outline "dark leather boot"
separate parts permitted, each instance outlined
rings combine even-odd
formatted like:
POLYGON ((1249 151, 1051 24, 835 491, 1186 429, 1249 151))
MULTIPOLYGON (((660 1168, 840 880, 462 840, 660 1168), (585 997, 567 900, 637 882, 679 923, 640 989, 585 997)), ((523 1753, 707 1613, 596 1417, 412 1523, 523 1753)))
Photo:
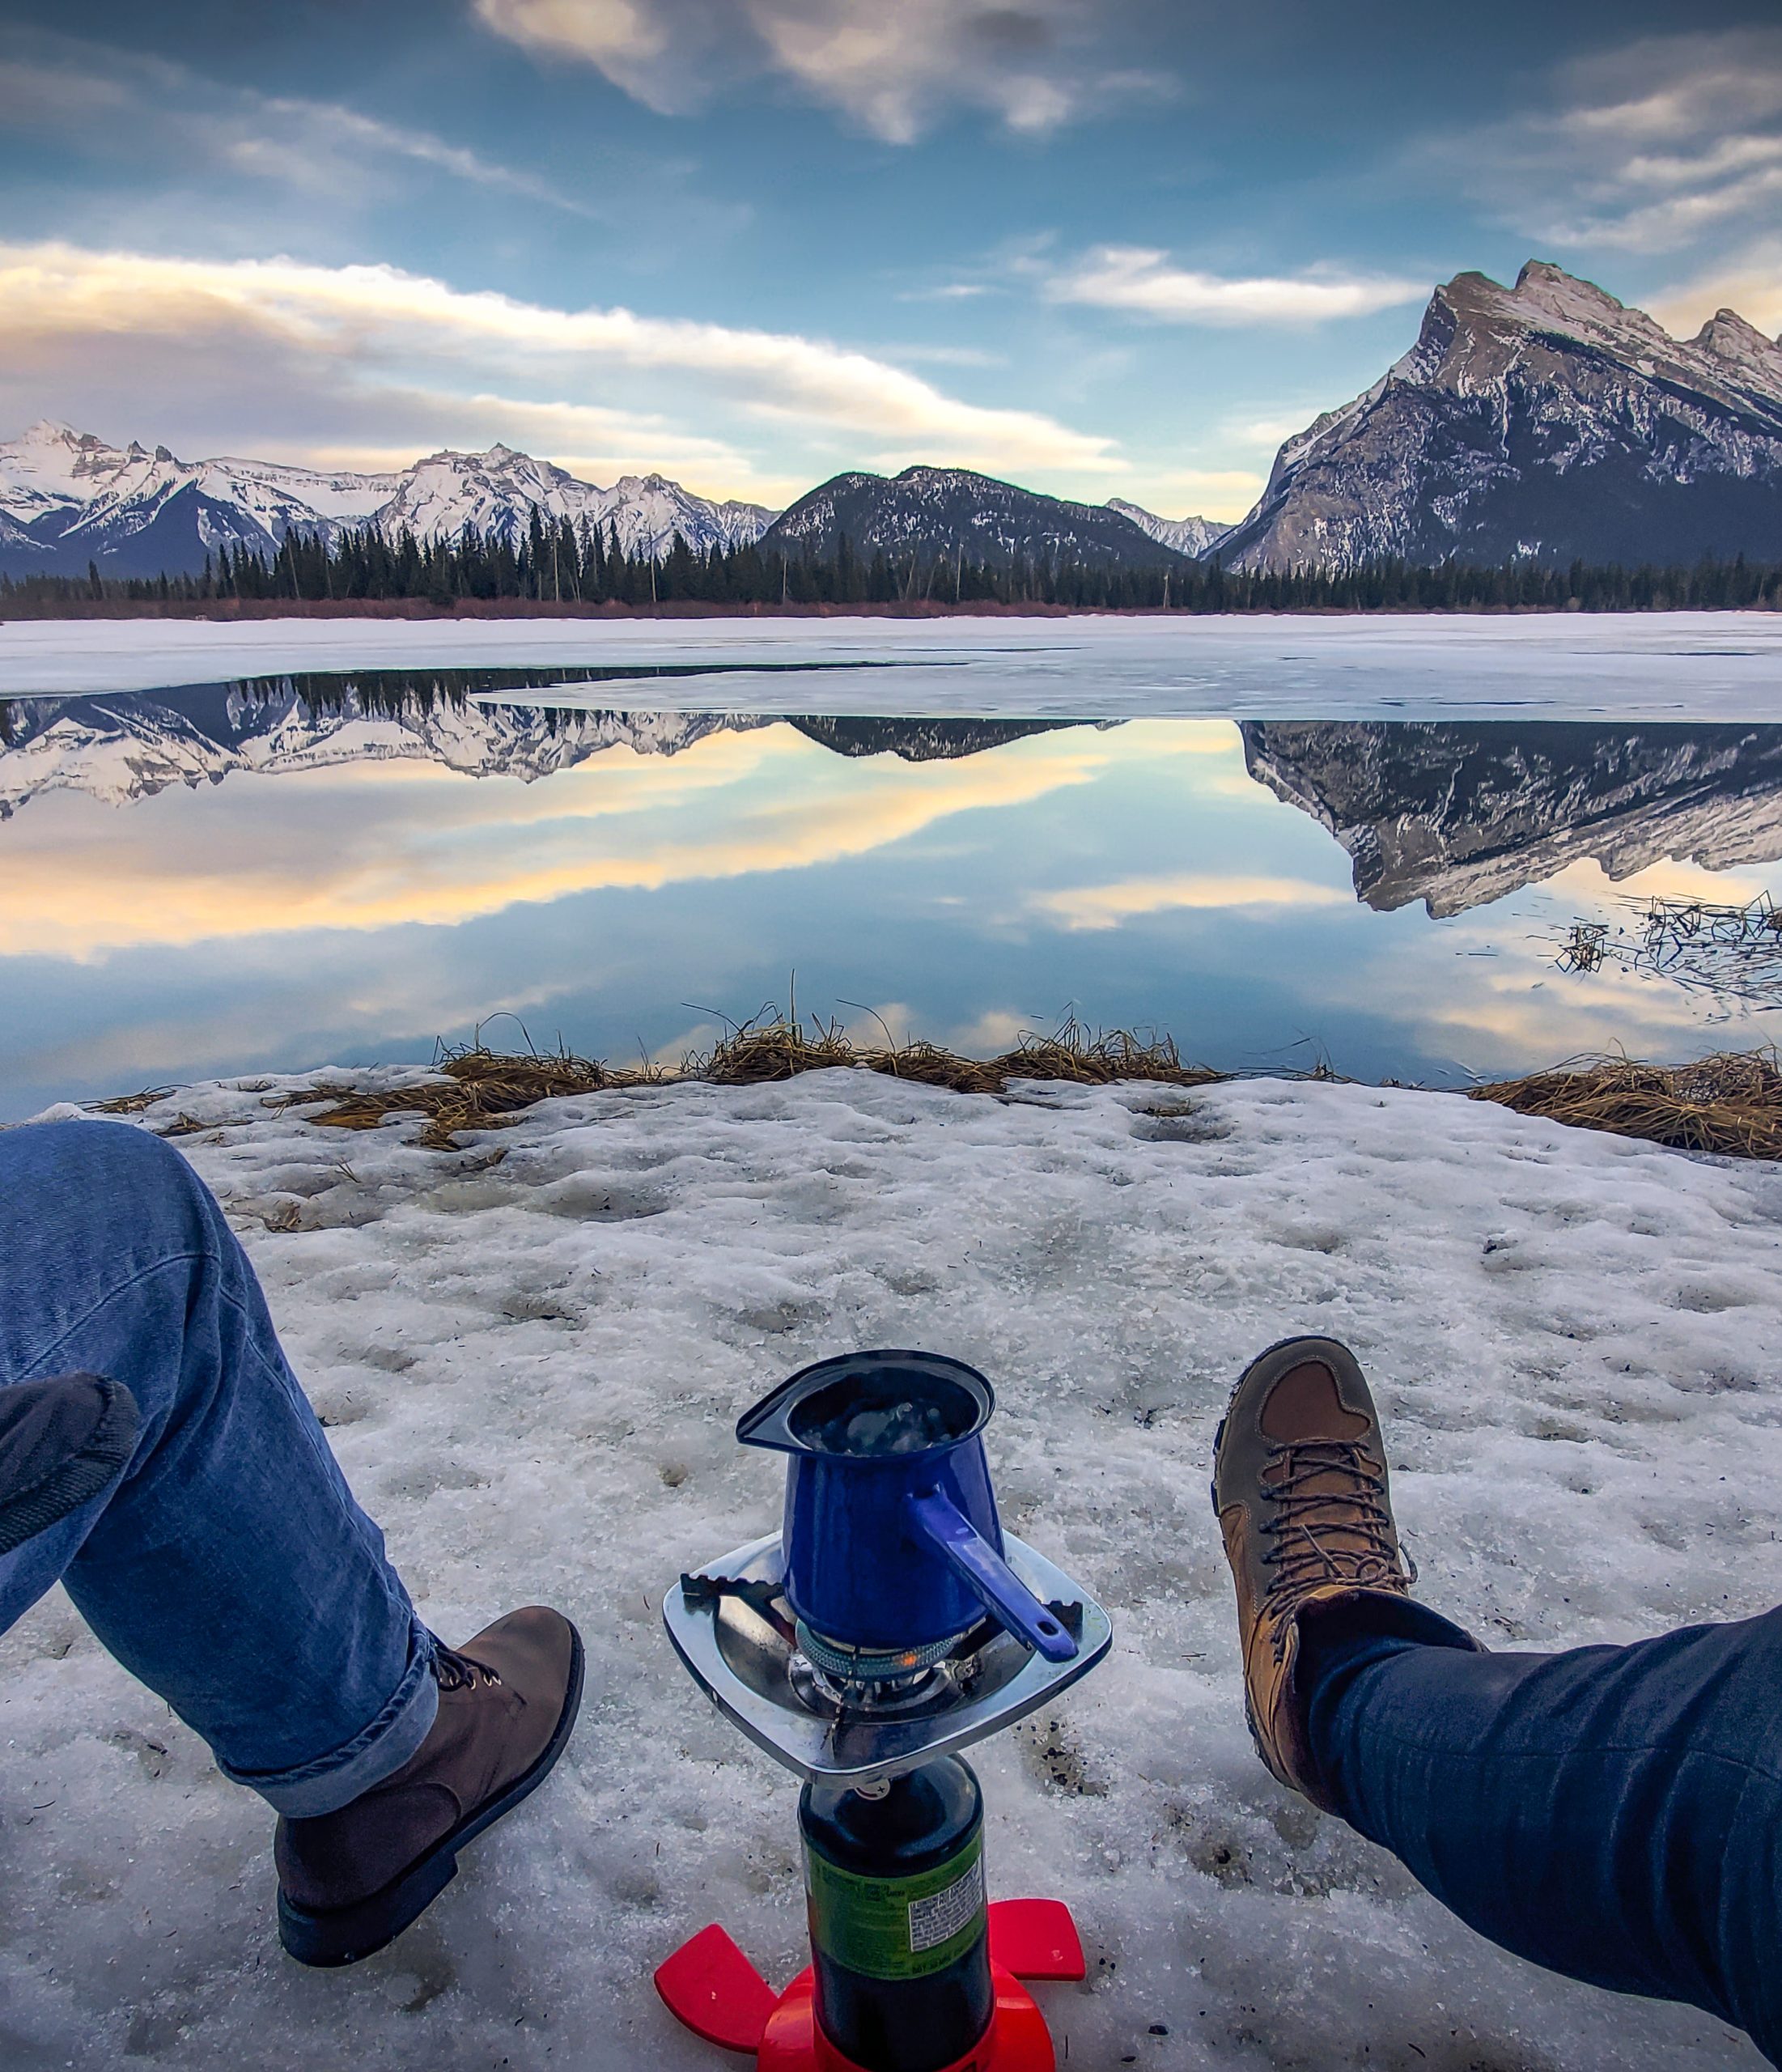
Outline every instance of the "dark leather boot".
POLYGON ((530 1606, 499 1620, 457 1651, 439 1648, 433 1669, 439 1688, 439 1715, 420 1748, 401 1768, 339 1811, 313 1818, 279 1819, 275 1836, 280 1938, 287 1952, 306 1964, 333 1967, 352 1963, 380 1949, 409 1926, 456 1875, 457 1850, 523 1800, 549 1773, 566 1747, 579 1705, 583 1673, 583 1645, 574 1626, 554 1610, 530 1606))

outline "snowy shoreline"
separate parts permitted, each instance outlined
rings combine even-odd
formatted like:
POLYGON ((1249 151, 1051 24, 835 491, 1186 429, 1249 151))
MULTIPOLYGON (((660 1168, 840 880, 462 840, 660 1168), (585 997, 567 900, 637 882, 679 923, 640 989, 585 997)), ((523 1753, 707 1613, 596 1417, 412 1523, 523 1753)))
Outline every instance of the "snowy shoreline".
POLYGON ((1028 1083, 998 1100, 839 1071, 743 1089, 689 1082, 561 1099, 448 1154, 415 1149, 413 1122, 350 1136, 263 1105, 314 1074, 186 1087, 142 1119, 206 1125, 179 1141, 248 1244, 294 1362, 428 1618, 450 1639, 533 1595, 562 1603, 589 1641, 588 1709, 558 1777, 471 1857, 454 1887, 401 1944, 348 1974, 300 1973, 274 1942, 269 1817, 214 1774, 199 1744, 100 1653, 58 1593, 1 1640, 0 2034, 8 2066, 218 2068, 277 2062, 692 2069, 718 2063, 656 2006, 648 1972, 692 1928, 720 1918, 779 1983, 803 1959, 791 1782, 708 1711, 674 1662, 654 1608, 674 1574, 774 1523, 779 1478, 731 1437, 736 1412, 804 1361, 860 1344, 920 1343, 980 1365, 999 1391, 989 1444, 1009 1526, 1084 1577, 1115 1617, 1114 1657, 1052 1715, 982 1748, 992 1893, 1054 1892, 1076 1908, 1091 1955, 1088 1985, 1044 1989, 1054 2029, 1085 2067, 1394 2065, 1554 2072, 1756 2066, 1757 2054, 1709 2018, 1571 1986, 1490 1949, 1440 1912, 1388 1858, 1273 1784, 1244 1734, 1229 1588, 1206 1498, 1207 1450, 1231 1379, 1257 1348, 1291 1329, 1326 1329, 1355 1345, 1382 1399, 1401 1519, 1428 1599, 1501 1646, 1559 1647, 1765 1610, 1782 1590, 1782 1169, 1701 1158, 1407 1090, 1254 1079, 1197 1089, 1028 1083))

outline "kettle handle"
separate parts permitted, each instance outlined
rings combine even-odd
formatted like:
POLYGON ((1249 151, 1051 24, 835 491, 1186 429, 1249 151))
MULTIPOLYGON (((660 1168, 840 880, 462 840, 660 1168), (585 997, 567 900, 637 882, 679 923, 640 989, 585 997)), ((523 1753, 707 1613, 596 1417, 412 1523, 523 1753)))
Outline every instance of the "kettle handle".
POLYGON ((1007 1628, 1048 1660, 1062 1662, 1076 1658, 1079 1645, 1054 1616, 1043 1607, 945 1494, 937 1488, 909 1496, 906 1506, 914 1529, 935 1545, 944 1559, 1007 1628))

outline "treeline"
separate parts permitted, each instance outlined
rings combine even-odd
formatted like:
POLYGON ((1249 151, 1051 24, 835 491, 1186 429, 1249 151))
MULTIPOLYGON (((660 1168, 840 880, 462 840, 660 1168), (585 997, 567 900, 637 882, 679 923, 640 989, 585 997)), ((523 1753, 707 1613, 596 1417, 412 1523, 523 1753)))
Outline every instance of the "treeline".
POLYGON ((613 605, 638 610, 685 604, 733 608, 920 605, 1190 612, 1729 609, 1782 606, 1782 567, 1707 558, 1689 567, 1550 567, 1521 559, 1489 567, 1451 562, 1426 568, 1387 559, 1336 572, 1305 568, 1270 574, 1226 571, 1216 561, 1125 569, 1095 567, 1070 560, 998 563, 955 555, 861 555, 844 537, 832 555, 791 554, 755 546, 696 552, 677 534, 664 558, 626 553, 613 531, 547 519, 536 509, 518 539, 469 531, 456 540, 421 541, 405 531, 391 537, 369 526, 325 537, 293 533, 273 552, 235 544, 208 558, 202 574, 108 578, 91 564, 87 577, 0 578, 0 609, 77 610, 85 603, 194 605, 223 601, 338 602, 413 600, 448 609, 462 601, 521 600, 569 609, 613 605))

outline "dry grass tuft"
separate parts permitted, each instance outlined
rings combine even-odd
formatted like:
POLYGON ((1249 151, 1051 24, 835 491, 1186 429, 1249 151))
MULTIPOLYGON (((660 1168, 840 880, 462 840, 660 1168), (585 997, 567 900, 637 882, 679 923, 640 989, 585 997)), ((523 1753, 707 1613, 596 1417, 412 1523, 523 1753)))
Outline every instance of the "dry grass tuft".
POLYGON ((1782 1072, 1775 1049, 1718 1054, 1690 1064, 1665 1068, 1614 1056, 1584 1056, 1523 1078, 1473 1087, 1469 1098, 1497 1102, 1521 1114, 1644 1140, 1671 1148, 1768 1160, 1782 1159, 1782 1072))
POLYGON ((140 1113, 179 1090, 171 1085, 143 1089, 137 1093, 117 1097, 90 1104, 91 1112, 104 1115, 125 1115, 140 1113))
MULTIPOLYGON (((478 1042, 439 1052, 436 1077, 388 1092, 329 1081, 268 1101, 275 1108, 329 1104, 309 1120, 324 1127, 364 1131, 397 1117, 417 1116, 426 1125, 414 1141, 423 1149, 454 1150, 459 1134, 502 1128, 540 1101, 649 1085, 693 1081, 732 1087, 787 1081, 807 1071, 860 1069, 965 1093, 1004 1097, 1012 1081, 1039 1081, 1093 1085, 1141 1081, 1194 1089, 1230 1076, 1182 1061, 1171 1038, 1122 1030, 1094 1032, 1072 1018, 1050 1035, 1025 1032, 1013 1049, 987 1059, 970 1059, 923 1041, 863 1047, 834 1022, 800 1024, 771 1008, 732 1030, 708 1052, 688 1055, 677 1068, 647 1063, 619 1069, 564 1051, 501 1054, 478 1042)), ((1546 1071, 1469 1089, 1469 1098, 1500 1104, 1517 1112, 1688 1150, 1782 1161, 1782 1059, 1773 1047, 1665 1068, 1615 1055, 1580 1055, 1546 1071)), ((174 1090, 158 1088, 92 1105, 98 1114, 137 1115, 174 1090)), ((176 1136, 215 1127, 180 1113, 161 1133, 176 1136)), ((1340 1076, 1322 1064, 1305 1077, 1334 1080, 1340 1076)))
POLYGON ((477 1044, 440 1054, 438 1078, 384 1093, 330 1081, 281 1097, 269 1105, 281 1108, 327 1102, 325 1111, 308 1119, 320 1127, 375 1129, 392 1116, 418 1115, 426 1124, 416 1142, 426 1149, 454 1149, 456 1134, 504 1127, 533 1103, 547 1099, 677 1080, 732 1086, 782 1081, 809 1071, 841 1068, 866 1070, 964 1093, 1001 1094, 1012 1080, 1037 1079, 1101 1085, 1122 1080, 1148 1080, 1188 1087, 1208 1084, 1225 1076, 1207 1068, 1183 1064, 1173 1041, 1123 1030, 1093 1032, 1071 1021, 1050 1035, 1024 1035, 1013 1050, 989 1060, 970 1059, 924 1042, 861 1047, 834 1024, 801 1025, 770 1011, 735 1028, 708 1053, 691 1055, 675 1070, 649 1064, 617 1069, 566 1053, 500 1054, 477 1044))
POLYGON ((416 1141, 426 1149, 452 1149, 456 1132, 482 1131, 505 1126, 537 1102, 640 1082, 648 1072, 612 1073, 600 1064, 565 1053, 505 1055, 473 1045, 443 1053, 437 1063, 441 1078, 387 1092, 374 1092, 343 1082, 327 1082, 286 1095, 267 1105, 282 1108, 327 1101, 333 1105, 310 1120, 320 1126, 357 1130, 376 1128, 392 1115, 414 1114, 426 1118, 426 1127, 416 1141))
POLYGON ((1023 1034, 1014 1049, 987 1060, 967 1058, 923 1041, 874 1047, 859 1046, 836 1025, 813 1022, 809 1030, 770 1012, 733 1030, 708 1054, 687 1059, 681 1076, 720 1085, 745 1085, 788 1079, 806 1071, 838 1068, 861 1069, 963 1093, 1000 1094, 1012 1080, 1029 1079, 1105 1085, 1122 1080, 1147 1080, 1188 1086, 1212 1083, 1225 1076, 1209 1068, 1183 1064, 1173 1040, 1121 1030, 1093 1032, 1071 1020, 1050 1035, 1023 1034))

